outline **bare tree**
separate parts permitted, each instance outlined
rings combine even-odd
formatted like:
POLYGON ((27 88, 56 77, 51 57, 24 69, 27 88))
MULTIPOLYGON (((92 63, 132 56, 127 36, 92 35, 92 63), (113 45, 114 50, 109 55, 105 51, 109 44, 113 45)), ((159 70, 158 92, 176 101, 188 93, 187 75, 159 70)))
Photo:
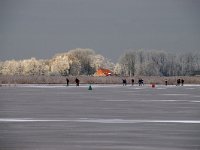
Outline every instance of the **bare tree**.
POLYGON ((131 71, 133 71, 133 75, 145 75, 150 76, 154 75, 159 76, 171 76, 190 75, 193 73, 192 72, 200 70, 200 54, 198 53, 184 53, 179 55, 163 52, 165 51, 148 50, 146 51, 141 49, 139 50, 133 50, 129 52, 124 53, 120 58, 120 60, 118 64, 117 63, 118 72, 120 72, 126 75, 130 74, 131 71))
POLYGON ((128 75, 131 76, 135 74, 135 52, 133 51, 129 52, 127 52, 123 55, 120 57, 120 61, 119 63, 121 66, 122 71, 120 72, 124 75, 128 75))

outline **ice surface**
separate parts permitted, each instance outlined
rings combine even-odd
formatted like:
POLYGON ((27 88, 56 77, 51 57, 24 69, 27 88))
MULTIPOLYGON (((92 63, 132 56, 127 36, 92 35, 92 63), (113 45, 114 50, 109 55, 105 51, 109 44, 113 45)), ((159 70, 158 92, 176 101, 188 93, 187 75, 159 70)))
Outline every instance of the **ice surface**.
POLYGON ((0 87, 0 149, 5 150, 52 150, 56 149, 63 150, 67 149, 72 150, 102 150, 106 149, 113 150, 184 150, 195 150, 200 149, 200 86, 195 85, 175 86, 156 85, 155 89, 148 85, 142 86, 102 85, 92 85, 93 90, 88 91, 88 85, 82 85, 78 87, 71 85, 67 87, 63 84, 61 85, 28 85, 4 86, 0 87))

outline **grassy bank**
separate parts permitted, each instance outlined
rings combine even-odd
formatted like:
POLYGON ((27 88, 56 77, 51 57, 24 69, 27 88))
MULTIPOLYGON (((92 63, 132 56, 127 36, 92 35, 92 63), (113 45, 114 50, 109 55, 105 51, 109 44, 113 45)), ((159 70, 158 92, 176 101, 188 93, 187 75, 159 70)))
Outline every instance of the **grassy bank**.
MULTIPOLYGON (((86 84, 90 83, 95 84, 120 84, 122 83, 122 79, 126 78, 128 84, 131 84, 131 79, 133 79, 135 80, 135 84, 137 84, 139 78, 141 78, 143 79, 145 84, 149 84, 153 83, 158 84, 164 84, 166 79, 170 85, 175 85, 178 78, 184 79, 185 80, 185 84, 200 84, 200 77, 188 76, 179 77, 179 76, 168 77, 152 76, 142 76, 126 77, 122 77, 112 76, 104 77, 84 76, 78 76, 77 78, 79 79, 81 84, 86 84)), ((66 77, 63 76, 0 76, 0 84, 65 84, 66 82, 66 77)), ((74 84, 75 82, 75 76, 71 76, 67 77, 70 81, 70 84, 74 84)))

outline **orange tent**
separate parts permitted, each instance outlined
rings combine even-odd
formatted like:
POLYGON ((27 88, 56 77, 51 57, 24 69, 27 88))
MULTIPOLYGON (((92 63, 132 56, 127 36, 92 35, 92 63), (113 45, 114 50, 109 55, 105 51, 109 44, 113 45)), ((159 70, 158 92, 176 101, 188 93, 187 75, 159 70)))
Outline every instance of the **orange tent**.
POLYGON ((95 74, 97 76, 109 76, 113 75, 113 72, 108 69, 105 69, 101 68, 97 70, 95 74))

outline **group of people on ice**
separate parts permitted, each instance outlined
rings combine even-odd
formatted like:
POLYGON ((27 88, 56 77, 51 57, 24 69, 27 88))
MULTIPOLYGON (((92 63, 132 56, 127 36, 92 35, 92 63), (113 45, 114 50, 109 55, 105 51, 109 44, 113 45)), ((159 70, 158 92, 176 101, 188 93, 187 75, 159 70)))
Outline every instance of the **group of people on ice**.
MULTIPOLYGON (((144 84, 144 83, 143 79, 140 78, 138 81, 139 86, 145 85, 144 84)), ((126 86, 127 84, 127 80, 126 79, 122 79, 123 86, 126 86)), ((135 80, 134 79, 131 79, 131 84, 133 87, 135 80)))
MULTIPOLYGON (((177 79, 176 87, 177 86, 181 86, 179 85, 183 86, 184 84, 184 80, 182 79, 177 79)), ((141 78, 139 78, 138 83, 139 86, 143 86, 144 84, 144 80, 141 78)), ((75 82, 76 86, 79 86, 80 82, 81 81, 77 78, 76 77, 75 82)), ((122 79, 122 83, 124 87, 125 86, 127 85, 127 81, 124 77, 124 79, 122 79)), ((133 79, 131 79, 131 85, 133 86, 135 82, 135 80, 133 79)), ((66 78, 67 86, 69 86, 69 80, 70 79, 66 78)), ((165 85, 167 86, 168 85, 168 81, 166 79, 165 81, 165 85)))
POLYGON ((184 84, 184 80, 182 79, 177 79, 177 84, 175 85, 180 86, 180 85, 183 86, 184 84))
MULTIPOLYGON (((179 85, 183 86, 184 84, 184 79, 177 79, 176 87, 177 86, 181 86, 179 85)), ((144 80, 140 78, 138 81, 138 85, 141 86, 145 85, 144 84, 144 80)), ((125 86, 127 85, 127 80, 126 79, 122 79, 122 83, 124 87, 125 86)), ((133 87, 134 84, 134 79, 131 79, 131 83, 133 87)), ((168 83, 168 80, 165 80, 165 84, 167 87, 168 83)))
MULTIPOLYGON (((80 82, 80 81, 77 77, 75 80, 76 86, 79 86, 80 82)), ((69 80, 70 79, 66 78, 67 86, 69 86, 69 80)))

